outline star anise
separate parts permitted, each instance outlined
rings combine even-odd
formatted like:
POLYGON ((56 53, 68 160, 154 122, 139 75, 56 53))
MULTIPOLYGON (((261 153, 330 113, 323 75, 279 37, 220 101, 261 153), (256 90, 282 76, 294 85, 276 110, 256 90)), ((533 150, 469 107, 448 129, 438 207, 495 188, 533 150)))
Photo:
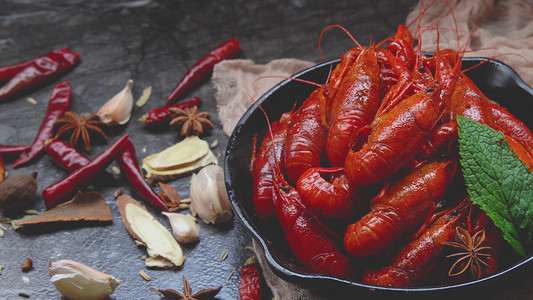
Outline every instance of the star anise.
POLYGON ((183 275, 183 293, 177 291, 172 289, 163 289, 151 288, 155 293, 162 294, 165 298, 169 299, 190 300, 204 300, 213 299, 218 294, 222 287, 220 286, 216 288, 204 289, 196 293, 191 295, 192 291, 187 279, 183 275))
POLYGON ((168 109, 171 113, 172 119, 170 123, 171 127, 176 130, 180 130, 181 136, 187 136, 194 135, 199 136, 212 130, 214 127, 213 123, 210 120, 211 117, 209 113, 205 112, 200 112, 196 106, 191 107, 183 109, 175 107, 168 109))
POLYGON ((481 277, 481 271, 483 266, 488 266, 488 264, 482 259, 490 256, 490 254, 482 253, 482 251, 489 250, 491 247, 481 246, 485 239, 485 231, 483 230, 476 232, 472 237, 467 230, 460 227, 456 227, 456 240, 459 242, 446 242, 445 244, 458 248, 465 251, 458 252, 449 255, 446 257, 459 257, 455 263, 453 264, 448 273, 449 276, 455 276, 463 273, 470 267, 471 272, 473 277, 477 279, 481 277))
POLYGON ((74 147, 80 142, 80 137, 86 151, 90 151, 90 136, 95 134, 107 140, 108 138, 104 132, 100 127, 102 124, 100 121, 98 116, 94 113, 90 114, 86 119, 83 114, 79 115, 72 111, 67 111, 62 118, 60 118, 53 124, 60 127, 55 135, 56 139, 65 135, 70 135, 70 145, 74 147))

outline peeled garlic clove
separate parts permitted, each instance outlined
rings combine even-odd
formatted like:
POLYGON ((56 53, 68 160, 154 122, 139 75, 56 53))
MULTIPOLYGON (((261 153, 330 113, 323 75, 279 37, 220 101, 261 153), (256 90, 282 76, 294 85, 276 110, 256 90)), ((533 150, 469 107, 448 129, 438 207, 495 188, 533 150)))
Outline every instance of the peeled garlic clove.
POLYGON ((98 110, 97 114, 100 118, 101 122, 107 125, 114 125, 118 124, 122 125, 128 122, 131 116, 134 101, 131 89, 131 85, 133 82, 131 79, 127 81, 126 85, 123 89, 107 102, 98 110))
POLYGON ((49 272, 51 280, 58 291, 67 298, 75 300, 78 299, 82 300, 89 299, 105 299, 110 296, 121 282, 112 275, 107 274, 75 261, 71 260, 60 260, 53 262, 49 261, 49 272))
POLYGON ((169 219, 172 229, 174 237, 181 243, 189 243, 194 242, 199 240, 199 228, 194 217, 188 213, 187 215, 176 213, 171 213, 163 212, 169 219))
POLYGON ((225 187, 223 169, 217 165, 209 165, 200 170, 197 174, 193 174, 191 181, 190 191, 191 203, 191 209, 194 215, 198 215, 205 223, 221 223, 230 220, 233 215, 231 206, 227 192, 225 187))

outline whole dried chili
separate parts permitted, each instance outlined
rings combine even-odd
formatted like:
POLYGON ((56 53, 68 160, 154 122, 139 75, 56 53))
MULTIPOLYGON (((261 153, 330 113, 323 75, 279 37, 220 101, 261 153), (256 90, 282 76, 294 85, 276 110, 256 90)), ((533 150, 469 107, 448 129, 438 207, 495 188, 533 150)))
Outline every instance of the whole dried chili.
POLYGON ((147 113, 142 116, 140 120, 147 125, 155 127, 158 126, 168 125, 171 119, 171 114, 169 108, 177 107, 183 109, 199 105, 202 100, 198 97, 193 97, 185 101, 175 104, 157 108, 151 110, 147 113))
POLYGON ((166 101, 166 105, 169 105, 187 92, 199 82, 207 77, 213 70, 215 64, 225 59, 236 56, 242 49, 240 44, 237 38, 233 37, 219 45, 194 64, 186 73, 178 83, 166 101))
POLYGON ((0 67, 0 82, 3 82, 13 77, 27 67, 33 62, 33 59, 31 59, 23 62, 11 65, 5 66, 0 67))
POLYGON ((34 140, 29 150, 21 155, 14 163, 13 166, 15 168, 29 161, 39 154, 44 147, 44 142, 52 137, 54 122, 60 117, 61 117, 68 108, 71 100, 71 88, 69 82, 61 82, 54 87, 47 109, 46 114, 41 124, 39 131, 34 140))
POLYGON ((141 172, 139 163, 135 152, 134 145, 127 139, 121 153, 116 160, 121 170, 125 175, 128 181, 139 195, 155 207, 162 211, 168 212, 168 209, 166 205, 152 189, 145 180, 141 172))
POLYGON ((80 55, 71 51, 70 49, 65 47, 51 51, 46 55, 35 58, 33 60, 21 63, 19 66, 15 65, 11 67, 5 67, 3 75, 0 68, 0 78, 6 79, 10 78, 8 82, 0 88, 0 102, 10 97, 19 92, 33 87, 52 76, 64 71, 75 65, 80 60, 80 55))
MULTIPOLYGON (((68 171, 73 172, 82 167, 88 164, 90 160, 76 149, 67 143, 57 139, 50 139, 45 142, 45 146, 44 148, 49 157, 56 163, 63 168, 68 171)), ((115 183, 118 181, 118 177, 113 174, 106 171, 103 171, 98 181, 107 184, 111 183, 115 183)))
POLYGON ((248 259, 243 266, 241 270, 241 278, 239 286, 240 300, 260 300, 262 295, 262 280, 259 267, 257 260, 255 256, 248 259))
POLYGON ((42 197, 44 201, 45 208, 49 209, 67 200, 78 191, 90 185, 95 178, 115 159, 116 159, 123 148, 130 135, 126 134, 111 145, 87 164, 72 173, 61 180, 49 186, 42 191, 42 197))
POLYGON ((0 155, 4 154, 7 155, 16 155, 26 151, 30 149, 31 147, 31 145, 0 145, 0 155))

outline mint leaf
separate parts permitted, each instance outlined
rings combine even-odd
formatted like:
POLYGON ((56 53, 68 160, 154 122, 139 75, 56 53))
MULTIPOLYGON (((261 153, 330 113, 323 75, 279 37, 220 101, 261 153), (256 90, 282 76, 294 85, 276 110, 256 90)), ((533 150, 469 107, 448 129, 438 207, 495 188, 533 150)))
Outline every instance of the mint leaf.
POLYGON ((503 133, 458 115, 459 133, 460 161, 468 192, 472 202, 479 205, 502 231, 504 237, 520 255, 525 256, 526 250, 530 250, 533 243, 533 175, 529 169, 510 148, 503 133))

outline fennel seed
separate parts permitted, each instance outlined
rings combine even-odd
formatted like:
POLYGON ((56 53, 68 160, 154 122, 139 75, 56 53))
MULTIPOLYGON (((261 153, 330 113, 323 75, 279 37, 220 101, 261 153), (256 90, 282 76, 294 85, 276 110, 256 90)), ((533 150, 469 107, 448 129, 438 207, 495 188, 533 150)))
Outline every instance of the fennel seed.
POLYGON ((121 173, 120 169, 116 166, 112 166, 112 170, 116 175, 120 175, 121 173))
POLYGON ((226 280, 226 285, 229 285, 230 284, 230 280, 233 275, 235 272, 235 270, 232 270, 230 274, 228 276, 226 280))
POLYGON ((228 252, 226 251, 222 253, 220 257, 220 261, 224 261, 227 257, 228 256, 228 252))
POLYGON ((212 149, 217 147, 218 145, 218 140, 214 140, 210 145, 210 149, 211 147, 212 149))
POLYGON ((19 291, 18 294, 18 296, 26 298, 29 298, 30 296, 30 294, 26 291, 19 291))
POLYGON ((141 277, 145 280, 147 281, 151 281, 151 277, 143 270, 142 270, 139 272, 141 277))

